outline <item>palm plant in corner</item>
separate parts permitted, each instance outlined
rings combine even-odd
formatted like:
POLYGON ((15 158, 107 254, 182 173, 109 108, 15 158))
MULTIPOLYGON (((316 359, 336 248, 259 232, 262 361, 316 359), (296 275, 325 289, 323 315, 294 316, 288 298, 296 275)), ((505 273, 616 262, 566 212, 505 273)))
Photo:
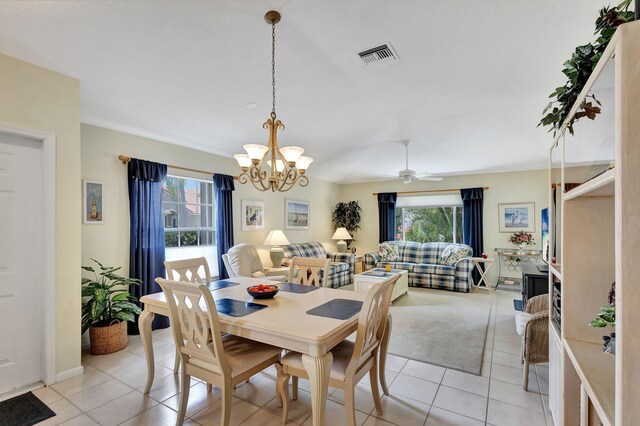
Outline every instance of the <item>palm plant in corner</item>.
POLYGON ((90 334, 91 354, 98 355, 116 352, 125 348, 128 343, 126 322, 135 320, 135 314, 139 315, 142 311, 134 302, 138 299, 130 294, 128 290, 130 285, 140 285, 141 281, 137 279, 126 278, 115 273, 122 268, 105 266, 94 259, 90 259, 99 266, 99 271, 90 266, 82 266, 83 270, 93 273, 93 278, 82 278, 82 334, 89 330, 90 334))

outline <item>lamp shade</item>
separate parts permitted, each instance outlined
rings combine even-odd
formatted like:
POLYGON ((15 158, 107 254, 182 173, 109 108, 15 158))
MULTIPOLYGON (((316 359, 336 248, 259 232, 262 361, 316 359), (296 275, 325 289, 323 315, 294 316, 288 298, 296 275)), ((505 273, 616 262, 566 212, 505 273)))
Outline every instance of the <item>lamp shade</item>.
POLYGON ((246 151, 248 155, 251 159, 261 160, 264 155, 269 149, 268 147, 264 145, 252 144, 245 144, 247 145, 243 145, 243 147, 246 151))
POLYGON ((246 168, 251 167, 252 163, 251 158, 246 154, 235 154, 234 156, 238 163, 241 168, 248 167, 246 168))
POLYGON ((303 154, 304 150, 303 148, 295 146, 288 146, 280 148, 281 155, 282 154, 287 162, 292 163, 296 163, 302 154, 303 154))
POLYGON ((269 233, 263 245, 270 246, 274 246, 289 245, 290 243, 282 230, 273 230, 269 232, 269 233))
MULTIPOLYGON (((281 160, 277 159, 279 160, 276 160, 276 170, 277 172, 281 172, 283 171, 285 167, 285 163, 281 160)), ((271 160, 268 160, 267 163, 270 168, 272 164, 271 160)))
POLYGON ((309 166, 313 161, 313 159, 309 157, 305 156, 300 156, 296 163, 296 167, 301 170, 307 170, 309 166))
POLYGON ((349 233, 346 228, 342 227, 343 228, 337 228, 332 237, 332 239, 337 240, 345 240, 352 239, 352 237, 349 233))

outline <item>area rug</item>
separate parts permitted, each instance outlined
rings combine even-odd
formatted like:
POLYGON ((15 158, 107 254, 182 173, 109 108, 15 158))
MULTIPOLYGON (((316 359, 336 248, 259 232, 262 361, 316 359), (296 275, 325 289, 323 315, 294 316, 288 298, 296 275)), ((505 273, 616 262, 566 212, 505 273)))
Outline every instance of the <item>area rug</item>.
POLYGON ((31 392, 29 392, 13 398, 0 402, 0 425, 7 426, 30 426, 57 415, 41 401, 31 392))
POLYGON ((493 297, 485 293, 459 293, 441 290, 410 288, 408 294, 396 299, 390 309, 392 316, 393 324, 388 353, 415 360, 450 368, 477 375, 481 373, 485 341, 493 297))

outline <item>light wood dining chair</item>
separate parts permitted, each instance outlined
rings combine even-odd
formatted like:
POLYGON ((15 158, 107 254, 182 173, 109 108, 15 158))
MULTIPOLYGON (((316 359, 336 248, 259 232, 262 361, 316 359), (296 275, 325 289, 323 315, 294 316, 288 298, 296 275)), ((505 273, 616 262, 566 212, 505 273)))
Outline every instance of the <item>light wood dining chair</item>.
POLYGON ((167 274, 167 279, 172 280, 201 284, 205 284, 211 281, 210 269, 207 261, 205 257, 170 261, 164 262, 167 274))
POLYGON ((177 425, 181 425, 184 421, 192 376, 214 385, 222 390, 222 402, 221 425, 229 425, 231 410, 233 386, 243 381, 279 361, 281 353, 280 348, 228 334, 222 335, 215 303, 210 290, 204 284, 195 285, 183 282, 173 281, 157 278, 156 282, 162 287, 169 307, 169 313, 175 343, 178 349, 183 367, 181 371, 181 389, 177 425), (202 300, 207 309, 203 309, 202 300))
POLYGON ((330 259, 314 258, 294 257, 290 265, 289 272, 288 282, 306 285, 312 285, 318 287, 322 286, 326 288, 330 259))
MULTIPOLYGON (((378 387, 378 351, 383 337, 394 283, 400 277, 396 275, 372 287, 368 292, 359 315, 355 342, 344 340, 332 349, 333 362, 329 376, 329 385, 343 390, 345 397, 345 406, 347 421, 350 426, 355 426, 355 385, 369 372, 372 394, 378 415, 382 415, 382 409, 378 387)), ((276 387, 283 406, 282 425, 286 424, 288 415, 289 381, 290 376, 308 379, 308 375, 302 362, 302 354, 292 351, 286 353, 282 358, 280 364, 276 364, 277 376, 276 387)), ((292 382, 293 392, 293 398, 297 399, 297 380, 292 382)))
MULTIPOLYGON (((165 261, 164 263, 168 280, 172 280, 197 284, 205 284, 211 281, 210 269, 207 261, 205 257, 198 257, 200 258, 195 258, 171 261, 165 261)), ((177 347, 176 349, 173 373, 178 374, 180 366, 180 358, 177 347)), ((208 392, 211 392, 211 385, 208 383, 207 388, 208 392)))

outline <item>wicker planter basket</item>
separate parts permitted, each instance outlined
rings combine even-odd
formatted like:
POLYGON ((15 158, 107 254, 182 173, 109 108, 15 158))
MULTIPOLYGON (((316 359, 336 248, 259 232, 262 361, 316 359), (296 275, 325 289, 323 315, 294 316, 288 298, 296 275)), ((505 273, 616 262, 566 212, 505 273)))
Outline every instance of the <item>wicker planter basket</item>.
POLYGON ((120 321, 114 320, 113 325, 103 326, 93 326, 89 328, 90 336, 90 354, 97 355, 108 354, 122 350, 128 345, 127 326, 126 321, 120 321))

